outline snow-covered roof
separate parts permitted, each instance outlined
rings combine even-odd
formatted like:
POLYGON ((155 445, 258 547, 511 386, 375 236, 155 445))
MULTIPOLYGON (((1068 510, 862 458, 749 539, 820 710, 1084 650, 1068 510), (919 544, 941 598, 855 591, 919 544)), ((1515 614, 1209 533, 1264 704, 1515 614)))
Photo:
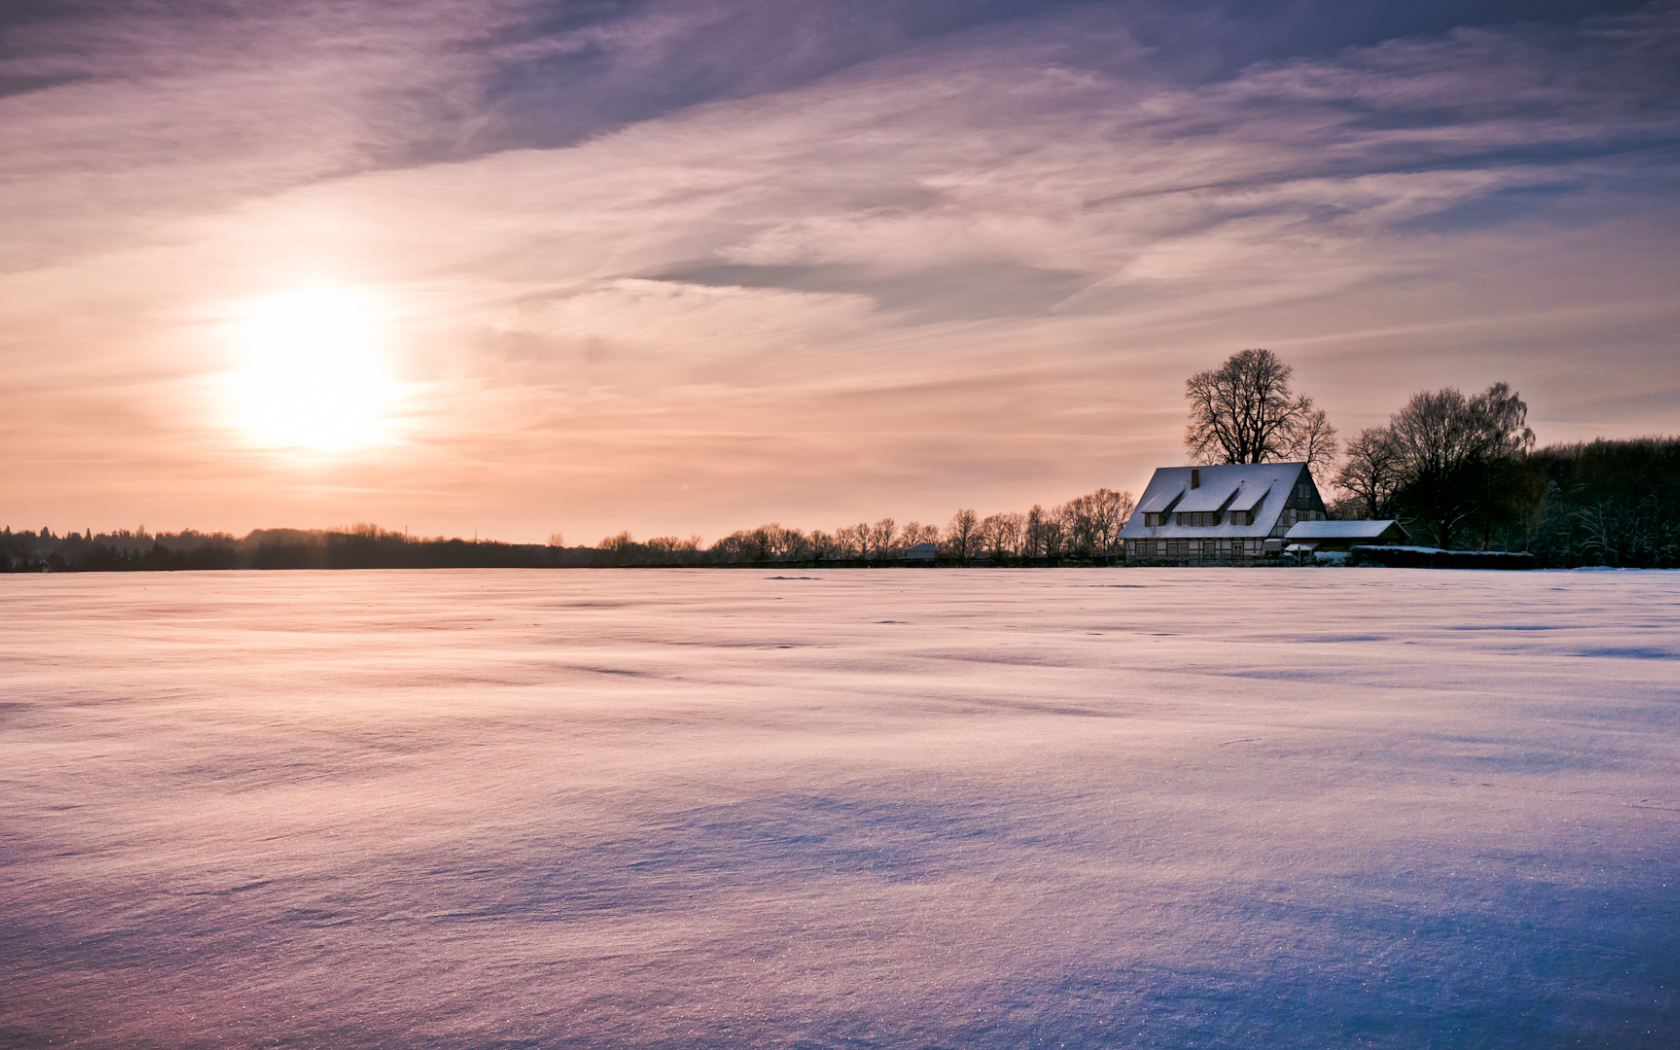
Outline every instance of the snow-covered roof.
POLYGON ((1399 536, 1404 537, 1405 533, 1394 519, 1376 520, 1310 521, 1299 522, 1290 528, 1285 538, 1289 541, 1375 539, 1383 538, 1393 528, 1400 528, 1399 536))
POLYGON ((1188 492, 1183 500, 1174 508, 1174 512, 1195 512, 1222 511, 1235 496, 1242 486, 1240 479, 1227 479, 1220 483, 1211 483, 1204 477, 1201 486, 1188 492))
POLYGON ((1269 490, 1255 486, 1244 484, 1239 487, 1236 496, 1228 509, 1241 512, 1252 511, 1264 499, 1269 490))
POLYGON ((921 542, 908 547, 906 552, 920 552, 937 553, 937 545, 931 542, 921 542))
POLYGON ((1152 482, 1135 510, 1139 513, 1162 513, 1172 508, 1184 491, 1184 487, 1173 488, 1166 486, 1157 488, 1152 482))
POLYGON ((1296 484, 1306 471, 1305 463, 1230 464, 1157 468, 1144 492, 1136 510, 1121 533, 1122 539, 1168 538, 1248 538, 1269 536, 1296 484), (1170 522, 1152 527, 1146 525, 1145 513, 1216 511, 1226 509, 1253 511, 1252 525, 1232 525, 1228 519, 1214 526, 1179 526, 1170 522), (1193 469, 1196 473, 1197 488, 1191 487, 1193 469))

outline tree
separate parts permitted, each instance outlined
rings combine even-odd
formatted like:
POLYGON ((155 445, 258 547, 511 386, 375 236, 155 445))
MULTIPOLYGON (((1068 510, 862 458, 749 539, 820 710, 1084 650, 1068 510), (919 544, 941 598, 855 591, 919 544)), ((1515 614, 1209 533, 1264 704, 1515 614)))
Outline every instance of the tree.
POLYGON ((1455 388, 1416 393, 1392 418, 1388 429, 1401 462, 1403 483, 1394 501, 1419 523, 1439 547, 1450 547, 1463 529, 1471 528, 1479 533, 1484 548, 1496 523, 1507 513, 1513 474, 1511 467, 1533 447, 1533 431, 1526 426, 1526 404, 1504 383, 1497 383, 1471 399, 1455 388))
POLYGON ((1327 413, 1322 408, 1311 408, 1303 417, 1293 446, 1284 455, 1285 460, 1306 462, 1310 469, 1330 469, 1336 461, 1338 452, 1337 430, 1329 423, 1327 413))
POLYGON ((1394 498, 1405 481, 1404 467, 1399 448, 1392 433, 1386 428, 1367 428, 1349 442, 1346 449, 1348 458, 1335 479, 1336 486, 1351 496, 1361 517, 1379 519, 1391 517, 1394 498))
POLYGON ((869 547, 869 527, 866 522, 844 527, 837 530, 836 539, 845 557, 867 558, 869 547))
POLYGON ((944 532, 943 541, 946 552, 965 562, 975 551, 979 541, 977 531, 979 522, 976 513, 971 509, 960 509, 955 514, 944 532))
POLYGON ((1050 558, 1057 558, 1062 556, 1068 541, 1067 511, 1065 507, 1059 506, 1042 515, 1040 523, 1040 540, 1043 556, 1050 558))
POLYGON ((906 549, 921 543, 938 543, 940 536, 940 529, 933 524, 923 525, 912 522, 904 527, 900 539, 900 545, 906 549))
POLYGON ((1096 553, 1113 556, 1121 551, 1120 534, 1135 507, 1135 501, 1129 491, 1117 493, 1102 487, 1090 496, 1093 507, 1093 537, 1096 553))
POLYGON ((838 537, 819 529, 812 532, 809 538, 810 555, 813 560, 822 560, 844 556, 844 545, 838 537))
POLYGON ((895 551, 895 541, 897 534, 895 521, 890 518, 883 518, 867 529, 868 558, 878 559, 891 556, 895 551))
POLYGON ((1310 397, 1293 395, 1290 385, 1294 370, 1270 350, 1255 348, 1234 353, 1220 368, 1196 373, 1186 381, 1186 397, 1190 404, 1190 420, 1185 433, 1185 444, 1193 460, 1200 463, 1257 463, 1277 461, 1303 461, 1323 467, 1334 461, 1336 453, 1335 431, 1323 410, 1315 408, 1310 397))
POLYGON ((1043 553, 1046 539, 1046 513, 1040 505, 1035 504, 1027 513, 1023 522, 1021 534, 1020 552, 1023 557, 1036 557, 1043 553))
POLYGON ((1018 513, 1010 512, 991 515, 984 519, 979 526, 980 543, 985 551, 996 561, 1000 561, 1016 552, 1021 542, 1021 536, 1025 523, 1025 517, 1018 513))

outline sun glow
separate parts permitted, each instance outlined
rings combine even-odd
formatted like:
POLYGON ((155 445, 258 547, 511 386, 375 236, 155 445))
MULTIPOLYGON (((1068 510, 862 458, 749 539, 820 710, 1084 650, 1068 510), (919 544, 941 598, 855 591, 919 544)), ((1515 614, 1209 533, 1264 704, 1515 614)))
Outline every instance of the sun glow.
POLYGON ((238 319, 238 339, 245 366, 232 377, 231 393, 240 425, 266 445, 337 451, 376 443, 386 436, 387 422, 383 414, 395 397, 395 385, 383 372, 383 323, 369 297, 349 290, 315 289, 270 296, 248 304, 238 319))

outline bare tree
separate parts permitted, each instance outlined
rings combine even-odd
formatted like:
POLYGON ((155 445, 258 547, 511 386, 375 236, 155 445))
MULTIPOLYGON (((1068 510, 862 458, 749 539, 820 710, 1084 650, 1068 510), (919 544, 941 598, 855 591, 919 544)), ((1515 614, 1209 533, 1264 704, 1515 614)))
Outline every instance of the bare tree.
POLYGON ((940 536, 940 531, 938 527, 930 524, 922 525, 912 521, 903 530, 900 537, 900 545, 905 549, 921 543, 938 543, 940 536))
POLYGON ((1531 449, 1535 438, 1526 424, 1526 404, 1503 382, 1470 399, 1455 388, 1416 393, 1392 418, 1388 429, 1401 462, 1403 482, 1400 494, 1440 547, 1451 546, 1455 533, 1475 516, 1491 522, 1490 506, 1497 464, 1518 460, 1531 449))
POLYGON ((699 548, 700 536, 694 536, 684 539, 673 536, 653 537, 640 543, 640 561, 650 564, 680 564, 693 563, 700 560, 699 548))
POLYGON ((1393 499, 1405 480, 1405 468, 1397 442, 1388 428, 1367 428, 1349 442, 1346 449, 1348 458, 1335 479, 1336 486, 1351 496, 1362 516, 1369 518, 1385 518, 1391 516, 1393 499))
POLYGON ((1203 463, 1253 463, 1302 460, 1323 465, 1335 460, 1335 433, 1323 411, 1315 408, 1310 397, 1294 395, 1289 385, 1294 371, 1270 350, 1255 348, 1234 353, 1220 368, 1196 373, 1186 381, 1186 397, 1190 404, 1190 420, 1184 440, 1193 460, 1203 463))
POLYGON ((974 553, 978 543, 978 517, 972 509, 960 509, 954 515, 944 532, 943 541, 946 552, 962 560, 966 560, 974 553))
POLYGON ((837 536, 843 547, 847 557, 867 558, 869 551, 869 542, 870 530, 867 523, 860 523, 842 528, 837 531, 837 536))
POLYGON ((1104 555, 1113 555, 1119 552, 1121 545, 1120 534, 1135 507, 1135 501, 1130 492, 1115 492, 1102 487, 1087 498, 1091 500, 1092 538, 1094 552, 1104 555))
POLYGON ((995 560, 1000 560, 1016 553, 1020 546, 1025 517, 1019 513, 1010 512, 990 515, 980 523, 979 532, 981 547, 995 560))
POLYGON ((819 529, 812 532, 809 537, 809 545, 810 555, 813 560, 821 560, 839 557, 843 556, 844 546, 838 537, 819 529))
POLYGON ((769 526, 772 554, 778 560, 800 561, 808 557, 810 546, 809 540, 801 530, 784 528, 776 524, 769 526))
MULTIPOLYGON (((1301 418, 1292 443, 1285 448, 1281 458, 1287 461, 1307 462, 1309 469, 1328 471, 1336 462, 1338 451, 1337 430, 1329 423, 1327 413, 1322 408, 1309 408, 1301 418)), ((1310 400, 1303 399, 1309 407, 1310 400)))
POLYGON ((1043 555, 1050 558, 1061 557, 1068 543, 1068 528, 1065 507, 1058 506, 1052 510, 1042 514, 1040 525, 1040 541, 1043 555))
POLYGON ((897 536, 896 524, 892 518, 883 518, 868 528, 869 557, 877 559, 892 556, 895 552, 895 540, 897 536))
POLYGON ((1046 513, 1040 505, 1035 504, 1027 513, 1023 523, 1020 552, 1023 557, 1038 557, 1045 549, 1046 513))
POLYGON ((1071 500, 1058 509, 1064 545, 1073 553, 1079 556, 1090 556, 1094 551, 1092 507, 1093 500, 1091 496, 1082 496, 1071 500))

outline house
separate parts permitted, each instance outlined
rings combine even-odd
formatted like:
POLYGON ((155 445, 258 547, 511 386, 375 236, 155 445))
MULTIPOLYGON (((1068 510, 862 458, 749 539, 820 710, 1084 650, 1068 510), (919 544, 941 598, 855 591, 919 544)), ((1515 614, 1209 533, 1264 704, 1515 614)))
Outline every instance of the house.
POLYGON ((1286 551, 1304 556, 1325 552, 1347 552, 1355 545, 1405 545, 1410 543, 1410 535, 1396 520, 1304 521, 1294 525, 1285 535, 1286 551))
POLYGON ((1122 533, 1127 563, 1214 564, 1250 563, 1264 558, 1281 556, 1289 529, 1301 522, 1323 522, 1327 511, 1306 463, 1297 462, 1157 468, 1122 533))
POLYGON ((938 549, 935 543, 927 542, 922 542, 911 546, 906 550, 904 556, 907 561, 932 561, 936 558, 938 549))

